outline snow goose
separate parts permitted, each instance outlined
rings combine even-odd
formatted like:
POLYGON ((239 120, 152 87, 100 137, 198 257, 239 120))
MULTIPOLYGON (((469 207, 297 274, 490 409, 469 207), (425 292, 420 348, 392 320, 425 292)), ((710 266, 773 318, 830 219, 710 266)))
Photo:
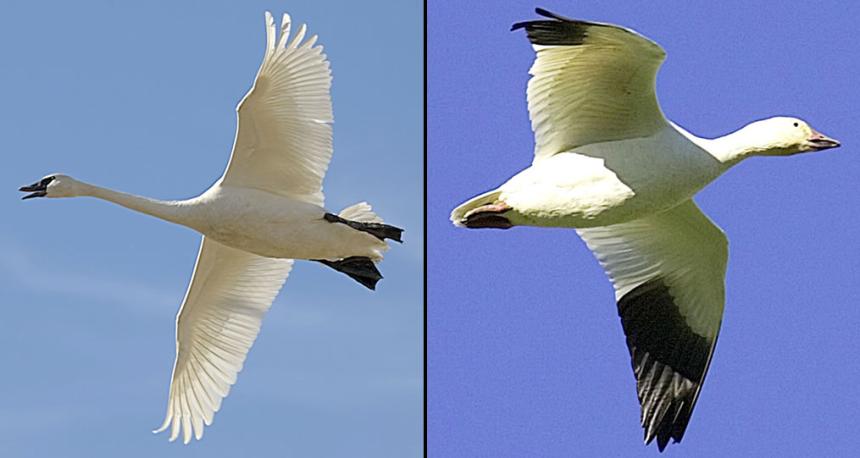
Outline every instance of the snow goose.
POLYGON ((322 181, 332 154, 332 115, 329 65, 321 46, 315 46, 316 36, 304 40, 307 28, 303 24, 290 41, 290 16, 284 13, 278 37, 272 15, 266 12, 266 51, 253 87, 238 105, 238 127, 230 161, 222 177, 199 197, 178 201, 161 201, 122 193, 91 185, 60 174, 52 174, 31 185, 19 188, 28 198, 92 196, 196 230, 203 235, 194 272, 176 320, 176 353, 166 417, 158 432, 171 428, 170 441, 182 434, 184 443, 201 438, 231 387, 260 328, 262 318, 286 280, 295 259, 315 260, 346 274, 372 290, 381 276, 375 266, 387 248, 386 238, 401 241, 401 229, 384 224, 364 201, 334 215, 323 208, 322 181))
POLYGON ((655 78, 665 54, 660 46, 631 30, 614 25, 574 20, 537 8, 537 13, 549 19, 515 23, 511 30, 524 29, 537 55, 527 89, 528 107, 535 137, 534 163, 496 189, 477 196, 454 209, 450 217, 455 225, 470 228, 510 228, 514 226, 574 227, 611 278, 636 380, 646 445, 655 439, 661 452, 670 440, 680 442, 686 429, 713 354, 723 312, 727 245, 725 234, 702 213, 690 198, 732 166, 749 156, 782 156, 837 147, 840 143, 813 130, 807 123, 797 118, 777 117, 756 122, 718 139, 699 138, 663 118, 655 93, 655 78))

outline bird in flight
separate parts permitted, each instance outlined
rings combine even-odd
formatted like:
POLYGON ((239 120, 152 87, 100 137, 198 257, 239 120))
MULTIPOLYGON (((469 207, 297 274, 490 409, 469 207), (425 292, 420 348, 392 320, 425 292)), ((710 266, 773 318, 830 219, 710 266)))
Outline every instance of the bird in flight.
POLYGON ((185 200, 162 201, 118 192, 79 181, 63 174, 51 174, 28 186, 20 187, 25 199, 91 196, 198 231, 203 237, 192 278, 176 319, 176 355, 170 387, 167 414, 158 432, 171 428, 169 440, 173 441, 181 434, 186 445, 193 436, 199 440, 231 388, 259 331, 263 317, 286 280, 295 259, 314 260, 347 275, 372 291, 382 277, 375 264, 382 260, 387 238, 401 243, 402 229, 384 223, 365 202, 358 203, 336 214, 325 210, 322 182, 332 155, 332 108, 330 95, 331 75, 328 61, 315 35, 305 40, 306 26, 302 24, 291 38, 291 17, 284 13, 279 32, 270 13, 266 13, 266 51, 254 84, 237 107, 238 125, 230 161, 222 177, 199 196, 185 200))
POLYGON ((711 361, 723 314, 728 243, 725 234, 695 205, 692 196, 740 161, 751 156, 785 156, 839 147, 839 142, 820 133, 798 118, 775 117, 751 123, 732 133, 716 139, 699 138, 663 117, 655 92, 656 75, 666 53, 657 43, 620 26, 570 19, 539 8, 535 11, 546 18, 514 24, 512 30, 524 29, 536 53, 527 90, 528 108, 535 139, 533 164, 493 190, 471 199, 454 209, 450 220, 460 227, 507 229, 516 226, 575 228, 605 270, 614 287, 616 301, 635 376, 646 445, 656 439, 659 450, 682 439, 711 361))

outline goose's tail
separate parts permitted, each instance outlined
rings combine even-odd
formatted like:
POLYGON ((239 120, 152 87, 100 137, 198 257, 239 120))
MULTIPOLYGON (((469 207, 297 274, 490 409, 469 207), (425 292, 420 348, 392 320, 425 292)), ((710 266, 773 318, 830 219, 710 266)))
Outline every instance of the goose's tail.
MULTIPOLYGON (((382 241, 389 239, 402 243, 402 237, 403 229, 383 223, 382 219, 372 211, 371 206, 365 202, 360 202, 343 210, 337 215, 326 213, 323 218, 330 223, 344 224, 356 230, 368 233, 382 241)), ((369 289, 374 290, 378 281, 383 277, 377 268, 373 259, 362 256, 354 256, 343 259, 331 261, 327 260, 317 260, 323 264, 347 275, 369 289)))
POLYGON ((499 190, 493 190, 480 195, 469 200, 454 209, 450 215, 450 219, 455 226, 470 228, 493 228, 506 229, 512 227, 511 223, 502 214, 511 209, 507 205, 499 200, 501 193, 499 190))

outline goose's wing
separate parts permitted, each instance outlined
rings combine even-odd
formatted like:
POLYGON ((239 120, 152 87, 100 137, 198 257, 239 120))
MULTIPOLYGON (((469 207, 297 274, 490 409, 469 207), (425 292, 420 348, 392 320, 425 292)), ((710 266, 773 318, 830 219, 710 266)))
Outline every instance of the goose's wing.
POLYGON ((666 212, 626 223, 603 227, 577 230, 606 271, 614 286, 618 309, 630 354, 642 410, 641 422, 644 429, 646 445, 656 438, 662 451, 671 437, 677 443, 682 438, 706 374, 719 331, 725 299, 724 281, 728 252, 728 243, 724 233, 707 218, 691 200, 666 212))
POLYGON ((318 205, 323 205, 322 182, 332 155, 332 107, 330 95, 331 77, 329 65, 321 46, 315 46, 316 35, 302 42, 307 29, 303 24, 289 42, 291 24, 289 15, 284 14, 278 37, 272 15, 266 12, 267 35, 265 55, 253 86, 237 107, 238 127, 231 158, 223 178, 223 184, 260 189, 302 199, 318 205))
POLYGON ((527 91, 529 112, 536 140, 534 161, 584 145, 609 141, 650 136, 667 124, 658 104, 655 92, 656 74, 665 57, 665 52, 660 46, 631 30, 613 25, 569 19, 538 8, 537 13, 550 19, 513 24, 512 31, 523 27, 538 56, 530 70, 531 77, 527 91))
POLYGON ((172 426, 170 440, 175 440, 182 433, 184 442, 188 443, 193 435, 199 440, 203 434, 204 425, 210 425, 224 398, 229 392, 258 333, 263 317, 285 281, 293 264, 293 260, 266 258, 228 247, 208 238, 203 237, 192 279, 176 320, 176 356, 170 389, 167 413, 163 424, 156 432, 161 432, 172 426))

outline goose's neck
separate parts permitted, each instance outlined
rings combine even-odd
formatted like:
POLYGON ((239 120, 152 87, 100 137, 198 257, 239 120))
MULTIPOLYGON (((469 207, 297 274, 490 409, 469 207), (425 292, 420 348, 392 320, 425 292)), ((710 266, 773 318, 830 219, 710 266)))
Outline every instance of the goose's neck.
POLYGON ((761 155, 767 152, 766 149, 754 145, 745 140, 742 136, 737 132, 725 136, 709 140, 708 151, 722 163, 727 167, 730 167, 749 157, 756 155, 761 155))
POLYGON ((776 156, 793 154, 795 152, 789 144, 773 143, 763 143, 759 132, 747 126, 739 130, 719 138, 708 140, 708 151, 728 168, 751 156, 776 156))
POLYGON ((81 183, 80 195, 89 196, 108 201, 132 210, 136 211, 178 224, 191 227, 195 226, 195 216, 193 200, 179 201, 164 201, 125 193, 85 183, 81 183))

